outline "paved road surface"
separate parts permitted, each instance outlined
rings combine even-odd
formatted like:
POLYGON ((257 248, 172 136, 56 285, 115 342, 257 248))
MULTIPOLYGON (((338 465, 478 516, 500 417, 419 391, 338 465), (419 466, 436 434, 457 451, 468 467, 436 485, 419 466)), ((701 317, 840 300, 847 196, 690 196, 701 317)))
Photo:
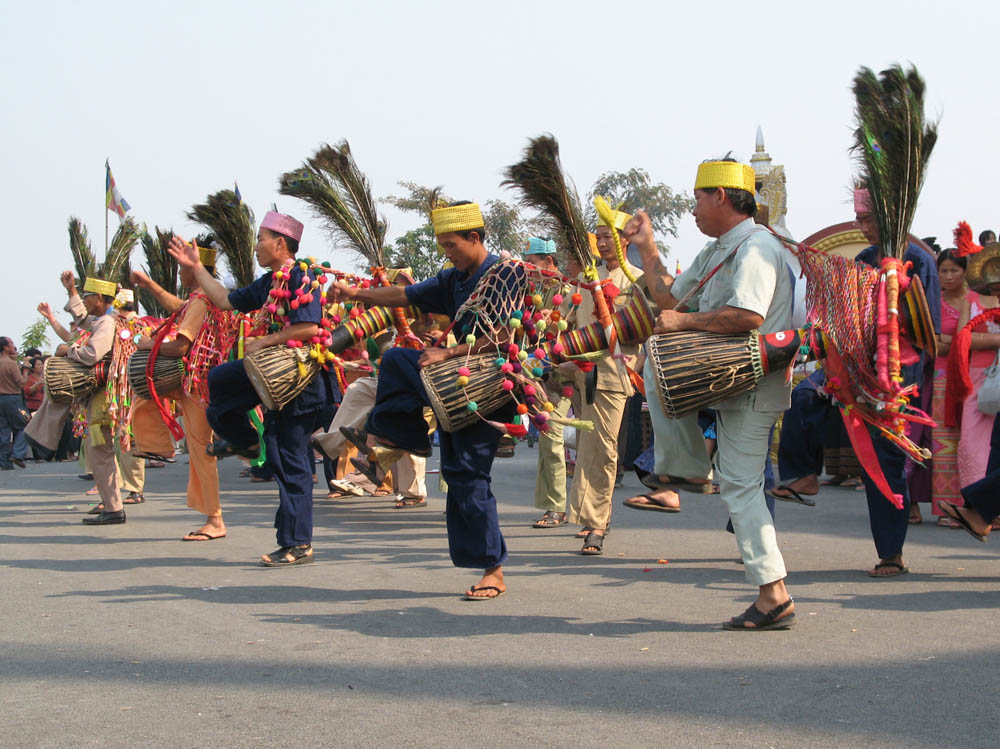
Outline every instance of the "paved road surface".
POLYGON ((75 464, 44 464, 0 474, 3 602, 0 636, 0 747, 123 747, 458 746, 783 746, 1000 746, 998 607, 1000 603, 1000 538, 982 546, 963 533, 925 525, 912 528, 905 551, 912 573, 892 580, 871 580, 861 572, 875 561, 863 493, 825 488, 815 509, 779 504, 778 527, 800 623, 791 632, 727 633, 718 626, 752 601, 719 498, 686 494, 681 515, 628 511, 619 502, 640 488, 633 476, 617 492, 613 527, 602 557, 582 558, 568 528, 532 530, 535 451, 520 445, 515 459, 496 461, 494 482, 511 557, 506 569, 509 592, 497 601, 466 603, 457 595, 478 577, 450 566, 440 496, 435 490, 428 508, 395 511, 385 499, 316 500, 316 564, 294 569, 259 569, 254 559, 273 547, 274 486, 238 480, 236 460, 221 463, 228 539, 206 543, 179 543, 179 537, 199 524, 183 500, 187 465, 147 471, 147 503, 129 510, 127 525, 88 529, 78 521, 88 505, 75 464))

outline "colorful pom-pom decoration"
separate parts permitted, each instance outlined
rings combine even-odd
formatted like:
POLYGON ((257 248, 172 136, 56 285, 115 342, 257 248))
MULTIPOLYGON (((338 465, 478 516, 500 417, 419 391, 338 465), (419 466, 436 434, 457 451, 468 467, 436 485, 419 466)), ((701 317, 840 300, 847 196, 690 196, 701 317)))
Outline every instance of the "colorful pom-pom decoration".
POLYGON ((456 384, 460 387, 464 387, 468 384, 469 380, 468 376, 461 375, 456 378, 456 384))

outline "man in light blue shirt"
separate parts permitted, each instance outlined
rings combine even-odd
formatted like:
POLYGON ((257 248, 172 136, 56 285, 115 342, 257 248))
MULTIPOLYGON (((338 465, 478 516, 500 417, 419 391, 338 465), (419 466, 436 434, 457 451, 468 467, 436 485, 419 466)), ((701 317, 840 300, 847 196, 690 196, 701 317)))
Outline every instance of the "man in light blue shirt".
MULTIPOLYGON (((732 334, 777 332, 791 328, 793 292, 781 244, 767 230, 755 225, 754 172, 749 166, 728 159, 701 163, 696 181, 694 217, 701 232, 716 239, 704 247, 686 273, 675 281, 659 260, 649 218, 641 211, 625 230, 630 242, 638 247, 643 256, 650 295, 662 309, 655 332, 698 331, 732 334), (717 267, 718 271, 685 304, 686 313, 677 309, 677 304, 717 267)), ((764 469, 771 427, 789 404, 790 390, 781 371, 764 376, 755 390, 717 404, 718 451, 714 460, 721 496, 728 506, 748 581, 759 587, 759 596, 744 613, 723 624, 728 630, 784 629, 794 624, 794 604, 785 586, 786 572, 764 496, 764 469)))

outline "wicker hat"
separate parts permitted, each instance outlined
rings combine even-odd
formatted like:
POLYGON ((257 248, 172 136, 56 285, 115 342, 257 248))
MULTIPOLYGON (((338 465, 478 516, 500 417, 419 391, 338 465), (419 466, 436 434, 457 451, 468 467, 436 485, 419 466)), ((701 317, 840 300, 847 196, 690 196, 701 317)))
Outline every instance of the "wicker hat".
POLYGON ((117 292, 117 284, 113 282, 104 280, 94 277, 89 277, 85 280, 84 287, 84 293, 92 293, 110 297, 115 297, 117 292))
POLYGON ((724 188, 739 189, 754 194, 755 190, 755 172, 751 166, 737 162, 721 161, 710 161, 699 164, 694 189, 705 189, 724 188))
POLYGON ((450 206, 431 210, 431 218, 435 235, 439 235, 452 232, 460 232, 484 228, 485 224, 479 205, 474 202, 460 205, 450 206))

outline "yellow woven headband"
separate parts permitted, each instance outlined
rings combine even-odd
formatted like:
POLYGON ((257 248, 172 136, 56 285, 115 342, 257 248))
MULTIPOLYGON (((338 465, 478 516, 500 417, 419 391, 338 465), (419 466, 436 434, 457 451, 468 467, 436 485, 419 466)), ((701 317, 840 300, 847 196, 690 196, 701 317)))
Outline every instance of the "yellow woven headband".
POLYGON ((625 226, 632 217, 630 214, 612 208, 605 198, 601 196, 596 196, 593 201, 598 216, 596 226, 603 226, 612 227, 619 231, 623 230, 625 226))
POLYGON ((117 291, 117 284, 113 282, 103 280, 96 278, 89 277, 85 280, 84 287, 84 291, 88 293, 94 293, 115 298, 117 291))
POLYGON ((459 232, 484 228, 484 221, 479 205, 474 203, 466 204, 435 209, 431 211, 431 219, 435 234, 439 235, 451 232, 459 232))
POLYGON ((737 162, 716 161, 699 164, 694 189, 734 188, 743 190, 755 194, 755 173, 752 167, 737 162))
POLYGON ((198 247, 200 261, 203 266, 215 268, 217 257, 217 250, 210 247, 198 247))

